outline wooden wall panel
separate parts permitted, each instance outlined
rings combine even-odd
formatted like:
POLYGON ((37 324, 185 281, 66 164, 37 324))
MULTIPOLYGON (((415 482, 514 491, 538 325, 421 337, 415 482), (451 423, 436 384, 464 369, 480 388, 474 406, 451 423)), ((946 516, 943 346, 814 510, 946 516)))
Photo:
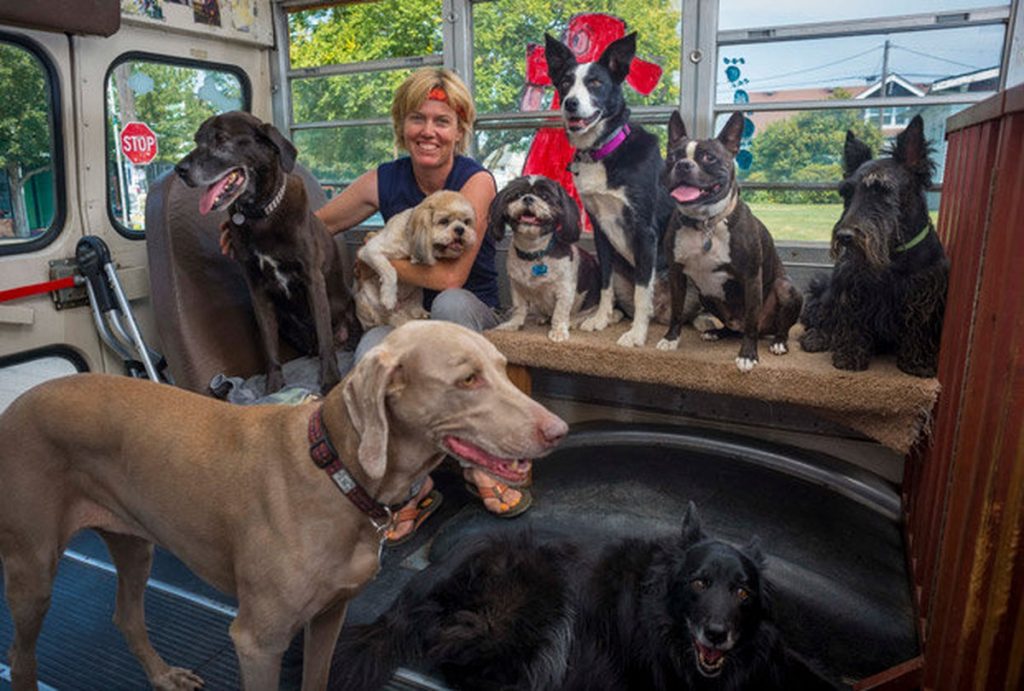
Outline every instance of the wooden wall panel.
POLYGON ((950 291, 938 373, 943 389, 934 417, 934 432, 929 444, 909 460, 904 486, 910 558, 923 621, 924 655, 924 689, 1021 689, 1024 660, 1024 428, 1024 87, 1017 87, 953 119, 951 127, 939 231, 951 259, 950 291))

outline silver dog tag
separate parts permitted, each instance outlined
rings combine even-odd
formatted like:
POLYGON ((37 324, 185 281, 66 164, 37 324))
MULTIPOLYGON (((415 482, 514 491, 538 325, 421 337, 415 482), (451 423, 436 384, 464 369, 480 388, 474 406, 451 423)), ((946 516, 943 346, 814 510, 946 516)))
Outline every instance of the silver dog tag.
POLYGON ((232 215, 231 220, 233 224, 237 226, 241 226, 245 221, 245 217, 242 213, 237 212, 232 215))

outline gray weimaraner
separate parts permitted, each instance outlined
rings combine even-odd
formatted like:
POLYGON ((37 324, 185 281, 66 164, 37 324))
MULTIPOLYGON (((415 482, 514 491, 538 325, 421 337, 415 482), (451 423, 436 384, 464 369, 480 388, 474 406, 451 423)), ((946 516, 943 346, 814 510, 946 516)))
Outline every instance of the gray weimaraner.
POLYGON ((202 681, 191 671, 169 666, 150 645, 143 617, 143 595, 152 560, 152 542, 166 547, 209 583, 238 599, 238 614, 230 628, 246 690, 276 691, 282 655, 297 632, 305 626, 302 690, 325 688, 332 653, 349 601, 375 576, 390 508, 406 501, 412 487, 450 453, 513 483, 526 479, 530 459, 545 454, 567 433, 566 423, 514 387, 505 374, 506 359, 484 338, 462 327, 442 322, 414 321, 398 328, 364 357, 342 383, 317 402, 298 405, 237 406, 160 384, 104 374, 80 374, 44 383, 20 396, 0 417, 0 477, 4 478, 4 499, 0 506, 0 544, 7 598, 15 630, 9 661, 14 689, 36 688, 35 648, 60 554, 77 530, 93 527, 106 542, 119 574, 115 621, 155 689, 195 689, 202 681))

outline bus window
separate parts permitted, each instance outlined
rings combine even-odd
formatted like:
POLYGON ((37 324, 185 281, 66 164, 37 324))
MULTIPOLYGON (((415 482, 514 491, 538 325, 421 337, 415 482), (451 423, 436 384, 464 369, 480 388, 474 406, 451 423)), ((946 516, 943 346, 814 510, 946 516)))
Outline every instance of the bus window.
POLYGON ((128 237, 141 238, 144 227, 145 203, 148 188, 192 148, 194 132, 206 118, 227 111, 249 109, 250 91, 248 81, 240 71, 224 66, 169 61, 151 56, 127 55, 120 60, 109 70, 106 81, 106 112, 108 191, 108 213, 115 228, 128 237))
POLYGON ((62 186, 63 164, 57 140, 59 109, 55 71, 43 54, 26 41, 0 35, 0 91, 5 95, 0 101, 0 255, 33 249, 49 241, 59 230, 63 216, 62 186))

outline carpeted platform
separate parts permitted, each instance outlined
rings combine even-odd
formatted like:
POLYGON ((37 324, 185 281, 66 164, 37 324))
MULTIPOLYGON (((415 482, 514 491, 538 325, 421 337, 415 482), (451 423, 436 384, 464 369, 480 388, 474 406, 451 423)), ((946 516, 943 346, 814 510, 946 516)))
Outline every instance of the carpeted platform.
POLYGON ((519 332, 489 331, 484 333, 508 359, 511 364, 629 381, 662 384, 695 391, 738 396, 804 406, 824 417, 861 432, 904 455, 928 427, 931 412, 940 390, 939 380, 912 377, 897 370, 892 357, 876 358, 865 372, 850 372, 833 368, 830 353, 803 353, 797 342, 801 327, 794 327, 787 356, 773 356, 764 340, 759 346, 760 364, 750 373, 741 373, 734 364, 740 341, 703 342, 695 330, 684 328, 678 351, 662 351, 655 348, 666 327, 652 324, 646 348, 629 349, 618 346, 616 341, 629 325, 626 321, 599 332, 572 331, 568 342, 555 343, 546 338, 547 327, 529 326, 519 332))

